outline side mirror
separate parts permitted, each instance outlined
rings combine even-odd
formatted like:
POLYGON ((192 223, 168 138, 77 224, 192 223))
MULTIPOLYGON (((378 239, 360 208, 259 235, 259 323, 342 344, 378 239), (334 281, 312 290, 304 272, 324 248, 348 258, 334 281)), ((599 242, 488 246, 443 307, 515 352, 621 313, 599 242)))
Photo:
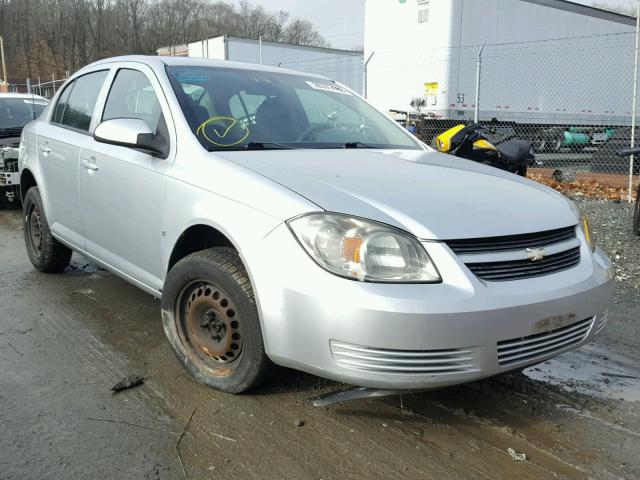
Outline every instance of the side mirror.
POLYGON ((166 157, 166 153, 164 146, 165 142, 157 140, 156 136, 146 122, 140 119, 134 118, 117 118, 102 122, 94 130, 93 138, 98 142, 114 145, 145 150, 155 156, 166 157))

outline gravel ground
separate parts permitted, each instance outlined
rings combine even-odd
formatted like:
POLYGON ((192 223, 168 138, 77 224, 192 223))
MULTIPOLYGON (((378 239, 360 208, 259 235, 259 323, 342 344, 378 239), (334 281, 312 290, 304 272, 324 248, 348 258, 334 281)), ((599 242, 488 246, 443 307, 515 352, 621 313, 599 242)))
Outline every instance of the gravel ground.
POLYGON ((617 304, 637 305, 640 301, 640 237, 635 236, 632 231, 633 209, 635 205, 625 202, 614 202, 607 200, 596 200, 578 196, 573 196, 572 198, 584 214, 589 217, 592 230, 597 244, 608 254, 614 265, 616 278, 616 300, 617 304))

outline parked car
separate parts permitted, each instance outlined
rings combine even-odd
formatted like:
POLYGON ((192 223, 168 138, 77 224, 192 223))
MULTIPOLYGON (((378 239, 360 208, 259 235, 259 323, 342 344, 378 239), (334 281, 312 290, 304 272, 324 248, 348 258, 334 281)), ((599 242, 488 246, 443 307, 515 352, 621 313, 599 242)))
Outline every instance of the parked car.
POLYGON ((0 203, 17 203, 19 196, 18 149, 22 130, 25 124, 38 117, 47 104, 47 100, 37 95, 14 93, 0 93, 0 203))
POLYGON ((107 59, 87 66, 71 77, 39 119, 24 128, 20 167, 26 249, 34 267, 43 272, 63 272, 75 250, 160 299, 165 335, 180 362, 198 381, 227 392, 243 392, 265 379, 274 363, 360 386, 399 390, 441 387, 471 381, 537 363, 592 340, 604 327, 612 291, 612 268, 605 254, 597 248, 586 220, 564 196, 530 180, 470 161, 435 152, 347 88, 323 77, 263 66, 200 59, 137 56, 107 59))

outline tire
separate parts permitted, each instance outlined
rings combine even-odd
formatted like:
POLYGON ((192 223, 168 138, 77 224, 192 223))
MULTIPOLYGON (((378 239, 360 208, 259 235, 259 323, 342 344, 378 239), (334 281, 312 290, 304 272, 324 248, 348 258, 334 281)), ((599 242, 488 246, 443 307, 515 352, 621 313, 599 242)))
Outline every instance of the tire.
POLYGON ((554 153, 560 153, 562 148, 562 139, 557 139, 553 141, 553 146, 551 147, 551 151, 554 153))
POLYGON ((32 264, 39 271, 47 273, 58 273, 64 271, 69 264, 73 251, 59 242, 52 236, 45 213, 38 187, 31 187, 26 194, 23 203, 23 227, 26 250, 32 264))
POLYGON ((544 153, 548 151, 548 142, 543 136, 539 136, 533 143, 533 148, 536 153, 544 153))
POLYGON ((210 248, 191 254, 179 261, 168 273, 162 296, 162 316, 165 333, 174 352, 181 365, 197 380, 206 385, 228 393, 241 393, 258 385, 268 377, 273 367, 265 352, 260 323, 252 287, 244 266, 234 248, 210 248))

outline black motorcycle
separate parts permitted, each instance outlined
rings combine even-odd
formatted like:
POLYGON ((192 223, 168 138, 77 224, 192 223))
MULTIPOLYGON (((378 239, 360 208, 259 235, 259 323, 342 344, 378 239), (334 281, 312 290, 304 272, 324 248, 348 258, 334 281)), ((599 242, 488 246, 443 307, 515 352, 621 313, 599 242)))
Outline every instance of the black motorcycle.
POLYGON ((532 147, 530 142, 521 139, 513 138, 512 129, 510 134, 504 132, 504 128, 486 126, 479 124, 466 125, 459 125, 444 132, 435 139, 435 146, 437 150, 514 173, 526 177, 527 168, 536 162, 532 151, 532 147))

